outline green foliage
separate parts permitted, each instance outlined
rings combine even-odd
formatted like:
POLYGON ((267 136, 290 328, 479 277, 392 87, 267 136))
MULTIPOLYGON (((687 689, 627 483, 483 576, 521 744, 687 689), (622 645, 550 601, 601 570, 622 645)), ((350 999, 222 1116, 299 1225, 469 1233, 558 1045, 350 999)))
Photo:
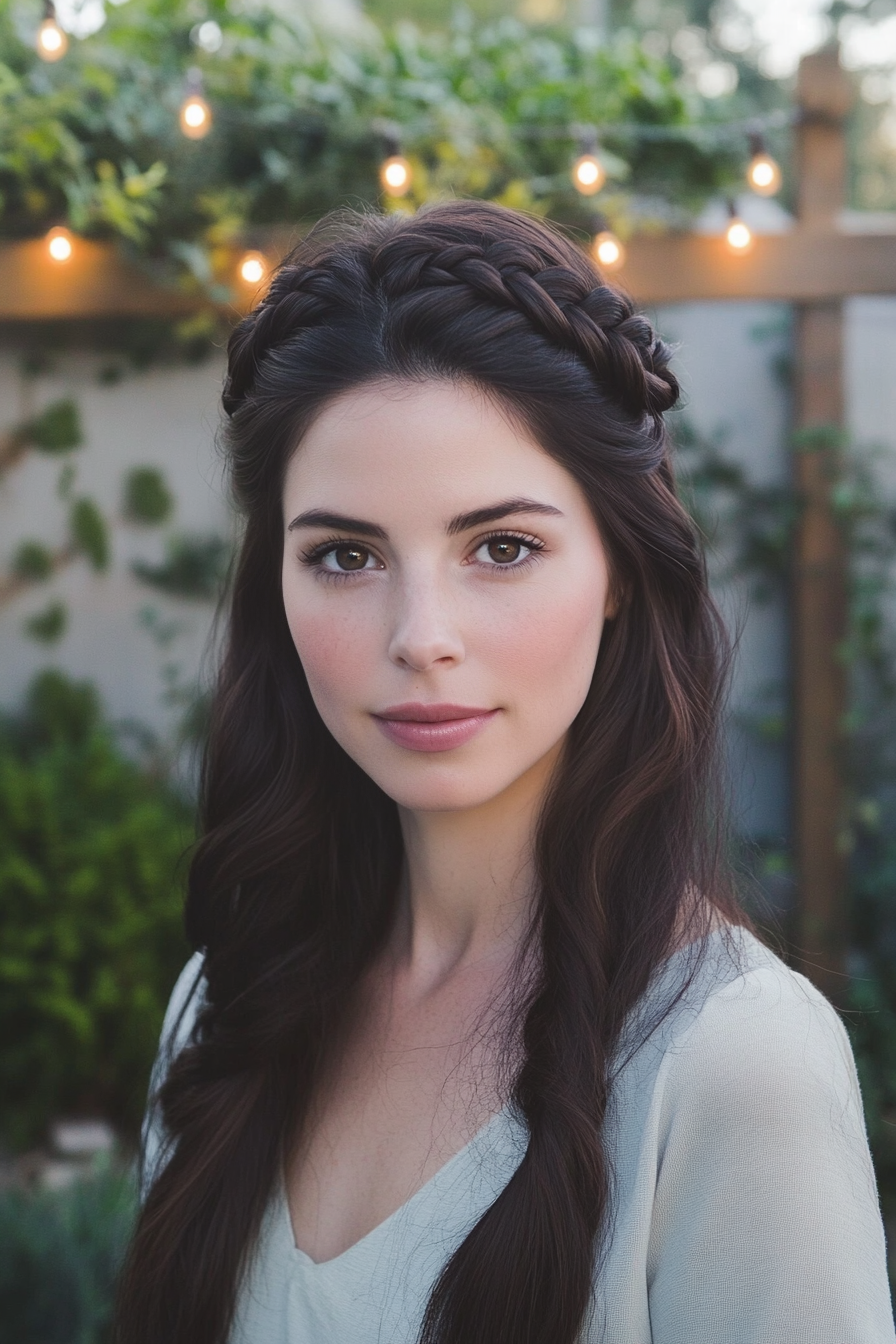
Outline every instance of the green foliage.
MULTIPOLYGON (((443 28, 450 22, 452 11, 442 0, 365 0, 364 11, 380 22, 393 23, 400 21, 410 21, 423 27, 443 28)), ((465 0, 464 8, 478 20, 492 20, 514 16, 528 7, 511 0, 465 0)), ((550 0, 548 6, 552 19, 561 17, 565 4, 550 0)))
POLYGON ((152 467, 135 467, 125 477, 123 493, 124 514, 129 521, 146 524, 158 524, 166 521, 174 509, 174 499, 161 471, 152 467))
POLYGON ((68 615, 66 605, 59 600, 53 600, 40 612, 26 619, 23 626, 26 634, 40 643, 49 644, 57 642, 63 635, 67 627, 68 615))
POLYGON ((109 1167, 61 1192, 28 1192, 12 1189, 0 1193, 0 1344, 100 1344, 107 1338, 117 1273, 127 1245, 136 1210, 136 1197, 132 1178, 109 1167))
POLYGON ((51 453, 66 452, 81 446, 83 438, 78 404, 72 398, 64 398, 51 403, 37 416, 19 427, 15 432, 17 438, 44 452, 51 453))
POLYGON ((191 809, 164 780, 125 755, 101 712, 94 690, 47 671, 33 683, 23 715, 6 722, 0 735, 0 986, 0 1138, 17 1147, 39 1139, 50 1117, 68 1113, 100 1113, 133 1135, 144 1107, 147 1081, 168 993, 187 955, 181 927, 181 860, 191 835, 191 809))
POLYGON ((229 542, 224 538, 215 534, 204 536, 179 533, 169 540, 165 562, 157 566, 137 561, 132 564, 132 572, 145 583, 173 596, 203 600, 213 599, 218 596, 227 571, 231 550, 229 542))
POLYGON ((76 231, 126 239, 131 247, 180 271, 195 286, 221 297, 220 247, 271 224, 295 227, 341 203, 381 202, 378 174, 388 123, 397 126, 416 173, 411 203, 458 194, 502 200, 587 227, 593 205, 575 194, 569 178, 578 124, 608 125, 603 146, 613 181, 600 197, 601 209, 623 219, 632 194, 661 198, 685 214, 740 171, 744 148, 706 134, 707 105, 682 85, 669 66, 627 38, 601 47, 583 30, 535 31, 508 17, 483 25, 461 12, 448 31, 423 34, 405 22, 386 29, 361 21, 356 32, 331 34, 311 28, 296 7, 234 6, 211 0, 203 15, 221 25, 221 49, 207 54, 192 43, 197 11, 188 0, 139 0, 107 8, 107 22, 97 35, 73 44, 64 60, 50 67, 41 62, 13 26, 11 0, 0 0, 0 191, 4 199, 0 230, 7 237, 35 235, 64 218, 76 231), (207 139, 193 143, 180 134, 177 114, 189 65, 201 68, 215 123, 207 139))
POLYGON ((91 683, 71 681, 59 672, 45 671, 33 681, 28 692, 25 717, 18 725, 17 738, 24 747, 47 746, 60 742, 74 744, 86 742, 101 720, 101 703, 96 689, 91 683))
POLYGON ((80 498, 73 503, 70 513, 70 528, 74 544, 87 558, 95 571, 104 571, 109 565, 109 538, 107 524, 97 505, 90 498, 80 498))
POLYGON ((47 579, 53 573, 53 557, 48 548, 35 541, 23 541, 13 555, 12 566, 13 573, 22 578, 38 582, 47 579))

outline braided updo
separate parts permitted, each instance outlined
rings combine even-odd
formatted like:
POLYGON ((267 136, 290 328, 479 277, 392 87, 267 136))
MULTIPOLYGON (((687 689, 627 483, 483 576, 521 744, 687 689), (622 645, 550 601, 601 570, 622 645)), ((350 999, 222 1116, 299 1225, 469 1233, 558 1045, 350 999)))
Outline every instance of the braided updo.
POLYGON ((302 1127, 319 1067, 337 1038, 345 1006, 393 925, 404 852, 397 808, 333 741, 316 709, 284 615, 282 486, 286 468, 314 417, 336 398, 372 382, 452 380, 494 397, 577 482, 599 526, 618 600, 603 632, 589 694, 568 734, 534 840, 537 908, 529 966, 507 1034, 523 1048, 511 1096, 529 1131, 528 1151, 512 1179, 447 1262, 433 1290, 421 1328, 421 1344, 573 1344, 580 1336, 610 1222, 611 1161, 603 1137, 621 1034, 676 937, 700 954, 714 906, 728 919, 738 919, 708 820, 723 811, 709 795, 724 668, 724 637, 708 592, 699 539, 676 494, 663 415, 679 396, 667 347, 624 295, 604 283, 584 250, 542 222, 493 205, 461 202, 430 207, 411 217, 336 216, 316 227, 277 271, 266 298, 232 333, 225 393, 225 448, 245 526, 232 588, 227 647, 215 692, 204 774, 201 836, 191 866, 186 920, 191 943, 204 951, 205 1000, 193 1039, 172 1064, 158 1101, 173 1151, 146 1199, 122 1287, 119 1344, 226 1344, 238 1291, 286 1150, 302 1127))
POLYGON ((422 322, 468 320, 474 310, 493 313, 489 331, 505 337, 527 330, 579 358, 605 394, 631 416, 658 415, 672 407, 679 396, 678 382, 668 367, 670 350, 622 292, 605 284, 585 253, 541 222, 487 203, 458 202, 423 210, 413 217, 353 217, 348 238, 331 222, 301 245, 280 267, 263 302, 234 330, 229 347, 229 368, 223 399, 224 408, 232 417, 253 390, 266 359, 304 331, 320 325, 334 326, 363 314, 378 328, 383 345, 400 348, 404 336, 420 335, 422 322))

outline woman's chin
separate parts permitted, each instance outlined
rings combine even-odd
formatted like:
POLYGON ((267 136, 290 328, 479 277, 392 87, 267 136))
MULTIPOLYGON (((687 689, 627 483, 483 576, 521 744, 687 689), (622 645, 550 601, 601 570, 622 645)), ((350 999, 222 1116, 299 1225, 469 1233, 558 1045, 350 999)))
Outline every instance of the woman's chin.
POLYGON ((445 777, 413 780, 380 777, 376 781, 380 787, 401 808, 410 812, 456 812, 474 809, 486 805, 506 790, 514 780, 484 780, 481 771, 446 772, 445 777))

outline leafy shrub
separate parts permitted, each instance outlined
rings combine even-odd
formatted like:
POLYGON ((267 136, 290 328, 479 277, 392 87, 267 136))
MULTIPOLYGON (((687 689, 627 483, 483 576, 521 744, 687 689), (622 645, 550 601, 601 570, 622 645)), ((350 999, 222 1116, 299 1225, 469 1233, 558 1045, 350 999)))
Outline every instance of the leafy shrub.
POLYGON ((51 1117, 67 1113, 101 1114, 129 1134, 137 1131, 167 996, 187 953, 181 927, 181 858, 191 837, 191 807, 164 780, 127 757, 103 717, 94 689, 48 670, 33 682, 23 715, 0 726, 0 1018, 0 1138, 16 1147, 37 1141, 51 1117))
POLYGON ((100 1344, 106 1337, 114 1296, 114 1284, 136 1211, 134 1183, 130 1177, 109 1168, 62 1191, 31 1193, 13 1189, 0 1194, 0 1344, 100 1344))

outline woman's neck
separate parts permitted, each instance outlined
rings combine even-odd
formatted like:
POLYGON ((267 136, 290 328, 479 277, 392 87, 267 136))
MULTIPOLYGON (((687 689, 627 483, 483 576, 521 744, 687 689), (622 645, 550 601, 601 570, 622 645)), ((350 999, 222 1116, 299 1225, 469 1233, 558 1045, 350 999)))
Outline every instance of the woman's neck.
POLYGON ((403 899, 391 950, 404 977, 417 983, 421 994, 433 990, 456 973, 483 961, 505 961, 516 954, 531 924, 534 898, 533 844, 542 800, 559 751, 559 746, 498 797, 479 807, 448 812, 400 812, 406 859, 403 899))

